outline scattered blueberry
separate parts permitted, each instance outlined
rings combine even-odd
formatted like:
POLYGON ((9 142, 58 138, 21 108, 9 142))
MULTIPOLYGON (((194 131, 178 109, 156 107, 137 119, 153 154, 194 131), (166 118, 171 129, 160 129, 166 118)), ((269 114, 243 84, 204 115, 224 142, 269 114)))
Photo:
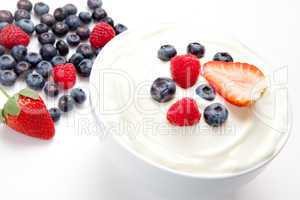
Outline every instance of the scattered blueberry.
POLYGON ((73 31, 77 29, 81 24, 81 22, 78 16, 74 15, 71 15, 67 17, 65 21, 65 22, 69 27, 69 29, 73 31))
POLYGON ((66 4, 63 8, 63 9, 67 16, 72 15, 76 15, 77 11, 77 9, 75 5, 71 4, 66 4))
POLYGON ((55 35, 51 32, 47 32, 43 33, 38 36, 38 41, 41 42, 39 43, 43 45, 46 44, 54 44, 56 40, 55 35))
POLYGON ((114 29, 117 35, 127 30, 127 27, 125 25, 121 24, 116 24, 114 27, 114 29))
POLYGON ((168 61, 172 58, 177 55, 177 52, 174 46, 170 45, 165 45, 161 46, 158 52, 158 58, 162 60, 163 61, 168 61))
POLYGON ((62 22, 57 22, 57 24, 56 22, 52 28, 53 33, 57 36, 60 37, 62 37, 66 35, 69 31, 69 27, 66 23, 62 22))
POLYGON ((74 53, 71 57, 70 56, 69 63, 71 63, 75 66, 77 67, 81 62, 82 61, 84 60, 84 56, 83 55, 78 53, 74 53))
POLYGON ((79 18, 81 21, 82 22, 85 24, 89 24, 90 23, 92 19, 92 15, 88 12, 80 12, 79 14, 79 18))
POLYGON ((83 77, 88 77, 90 76, 93 64, 93 61, 90 59, 85 59, 81 61, 78 66, 75 66, 79 75, 83 77))
POLYGON ((214 55, 213 60, 216 61, 232 62, 233 62, 233 58, 232 57, 229 53, 225 52, 218 52, 218 53, 214 55))
POLYGON ((100 21, 108 24, 113 27, 114 27, 114 22, 112 18, 111 17, 107 17, 103 19, 100 21))
POLYGON ((41 16, 41 23, 48 25, 50 27, 51 27, 55 24, 56 20, 55 20, 54 16, 48 13, 41 16))
POLYGON ((17 77, 16 73, 12 70, 1 70, 0 73, 0 83, 5 86, 11 86, 16 82, 17 78, 17 77))
POLYGON ((68 112, 72 110, 73 110, 74 106, 75 103, 73 98, 69 95, 65 95, 61 97, 60 98, 58 104, 59 109, 64 112, 68 112))
POLYGON ((88 39, 90 35, 90 31, 88 27, 86 26, 80 26, 82 27, 78 27, 76 31, 77 35, 79 36, 82 41, 83 39, 83 41, 88 39))
POLYGON ((8 25, 8 23, 6 22, 0 22, 0 30, 4 28, 4 27, 8 25))
POLYGON ((27 54, 25 58, 25 59, 29 64, 30 62, 31 67, 34 67, 32 68, 36 67, 36 66, 40 61, 41 63, 42 58, 39 54, 34 52, 31 52, 27 54))
POLYGON ((49 12, 49 6, 46 4, 42 2, 39 2, 35 4, 34 7, 34 11, 37 16, 41 16, 49 12))
POLYGON ((0 45, 0 56, 4 55, 6 50, 4 46, 0 45))
POLYGON ((26 10, 22 9, 19 9, 15 11, 14 15, 14 19, 17 21, 21 19, 31 19, 31 17, 30 13, 26 10))
POLYGON ((153 83, 151 87, 150 93, 152 97, 155 101, 160 102, 160 103, 169 101, 174 98, 176 91, 176 85, 174 81, 172 79, 168 78, 157 78, 153 83))
POLYGON ((59 87, 56 83, 52 82, 48 82, 45 84, 44 91, 46 95, 51 97, 55 97, 59 95, 59 87))
POLYGON ((30 70, 31 66, 27 61, 20 61, 22 62, 18 62, 14 69, 15 73, 19 76, 23 75, 27 75, 30 70))
POLYGON ((69 52, 69 48, 67 44, 64 40, 59 40, 58 42, 57 40, 56 47, 56 48, 61 56, 66 56, 69 52))
POLYGON ((49 31, 49 27, 45 24, 39 24, 35 26, 35 31, 37 35, 38 33, 38 35, 49 31))
POLYGON ((94 53, 96 56, 101 52, 102 48, 97 48, 99 49, 95 49, 94 52, 94 53))
POLYGON ((89 59, 93 58, 94 54, 92 47, 88 44, 83 44, 79 45, 79 46, 76 51, 77 53, 82 54, 85 58, 89 58, 89 59))
POLYGON ((80 37, 75 33, 69 33, 71 34, 67 35, 66 39, 68 44, 73 47, 77 46, 80 42, 80 37))
POLYGON ((57 49, 51 44, 46 44, 42 46, 40 50, 40 54, 44 60, 50 61, 53 57, 55 57, 58 53, 57 49))
POLYGON ((74 100, 77 104, 81 104, 85 102, 86 98, 86 94, 83 90, 79 88, 76 88, 72 90, 70 95, 71 95, 74 100))
POLYGON ((54 17, 57 21, 61 21, 65 20, 65 19, 67 16, 64 10, 65 9, 60 8, 56 8, 58 9, 55 9, 54 14, 53 12, 54 17))
POLYGON ((51 108, 50 110, 49 108, 49 112, 52 119, 54 123, 59 121, 61 117, 61 111, 57 108, 51 108))
POLYGON ((30 86, 30 88, 35 90, 39 90, 43 89, 44 85, 45 85, 45 81, 43 77, 43 76, 38 73, 34 72, 30 72, 32 73, 29 73, 26 77, 25 81, 29 88, 30 86))
POLYGON ((92 16, 95 21, 99 21, 107 17, 107 14, 105 10, 101 8, 96 8, 93 12, 92 16))
POLYGON ((227 120, 228 116, 228 112, 227 108, 223 105, 219 103, 214 103, 208 106, 204 109, 204 118, 207 124, 211 126, 216 127, 220 126, 227 120))
POLYGON ((202 98, 206 100, 211 101, 215 99, 216 94, 214 89, 210 86, 206 84, 203 84, 199 86, 196 89, 196 94, 200 96, 202 98))
POLYGON ((60 64, 65 64, 67 62, 65 57, 63 56, 56 56, 52 58, 51 62, 54 66, 60 64))
POLYGON ((0 70, 11 70, 16 66, 16 62, 14 58, 10 55, 5 55, 7 54, 3 55, 0 58, 0 70))
POLYGON ((18 21, 15 24, 18 26, 24 31, 29 34, 32 34, 33 33, 35 29, 34 24, 31 20, 27 19, 22 19, 18 21))
POLYGON ((194 55, 198 57, 199 58, 205 57, 204 56, 205 52, 205 48, 202 44, 195 42, 191 43, 190 43, 187 48, 187 53, 193 54, 194 55))
POLYGON ((88 7, 93 10, 99 8, 101 8, 103 4, 102 0, 88 0, 87 3, 88 7))
POLYGON ((0 22, 6 22, 10 24, 13 22, 14 18, 11 12, 7 10, 0 10, 0 22))
POLYGON ((51 74, 53 66, 52 65, 50 62, 44 60, 42 61, 41 62, 37 64, 36 68, 36 72, 43 76, 44 78, 48 78, 51 74))
POLYGON ((17 4, 17 8, 19 9, 23 9, 29 11, 27 12, 31 12, 33 7, 32 3, 28 0, 19 0, 17 4))
POLYGON ((17 61, 21 61, 25 60, 25 58, 27 54, 27 48, 25 46, 21 45, 16 45, 18 46, 14 46, 11 50, 11 54, 14 58, 17 61))

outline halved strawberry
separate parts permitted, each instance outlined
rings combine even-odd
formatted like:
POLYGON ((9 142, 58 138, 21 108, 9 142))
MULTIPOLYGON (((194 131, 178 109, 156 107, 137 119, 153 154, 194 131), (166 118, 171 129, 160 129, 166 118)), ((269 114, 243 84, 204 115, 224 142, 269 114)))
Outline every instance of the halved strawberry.
POLYGON ((234 62, 230 62, 210 61, 205 64, 203 68, 203 75, 209 83, 211 85, 215 88, 215 90, 229 102, 237 106, 243 107, 244 106, 248 106, 252 104, 261 97, 267 86, 263 72, 256 67, 256 66, 245 63, 234 62))

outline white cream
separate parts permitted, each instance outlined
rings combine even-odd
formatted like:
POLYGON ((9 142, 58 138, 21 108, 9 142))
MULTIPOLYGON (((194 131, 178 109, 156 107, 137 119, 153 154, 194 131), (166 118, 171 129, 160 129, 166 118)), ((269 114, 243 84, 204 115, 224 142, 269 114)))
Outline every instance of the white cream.
POLYGON ((285 97, 280 97, 278 101, 274 101, 274 93, 271 86, 261 99, 253 106, 249 108, 239 108, 228 103, 219 95, 214 102, 222 102, 229 110, 229 119, 221 128, 213 128, 207 125, 202 117, 200 123, 191 127, 177 127, 170 125, 166 119, 166 111, 175 101, 183 97, 192 97, 197 101, 201 112, 212 102, 206 101, 195 94, 195 88, 206 80, 201 76, 194 87, 184 90, 177 86, 176 97, 168 103, 158 103, 152 100, 149 92, 152 82, 159 77, 170 77, 170 63, 160 61, 157 57, 157 50, 163 44, 171 44, 175 46, 179 54, 185 54, 187 44, 196 41, 202 43, 206 48, 205 58, 199 60, 202 64, 211 59, 216 52, 223 51, 230 52, 235 61, 251 63, 257 66, 268 75, 270 68, 258 58, 241 45, 233 40, 222 38, 209 33, 205 35, 201 30, 188 32, 183 27, 173 26, 166 26, 155 31, 143 31, 125 35, 117 39, 108 45, 95 63, 91 84, 95 84, 96 88, 101 88, 97 96, 93 97, 96 107, 106 125, 107 131, 113 133, 115 138, 138 154, 151 161, 169 168, 184 172, 203 175, 215 175, 236 173, 248 169, 269 158, 277 152, 286 139, 286 128, 282 122, 286 110, 282 106, 285 97), (271 117, 276 109, 276 117, 271 117))

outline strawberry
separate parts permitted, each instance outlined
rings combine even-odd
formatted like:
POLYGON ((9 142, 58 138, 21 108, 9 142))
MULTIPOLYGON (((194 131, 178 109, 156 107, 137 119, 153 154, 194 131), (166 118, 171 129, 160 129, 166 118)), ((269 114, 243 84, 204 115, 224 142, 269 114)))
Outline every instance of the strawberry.
POLYGON ((45 140, 49 140, 53 137, 55 133, 55 129, 54 124, 48 111, 41 97, 35 92, 29 89, 23 89, 18 93, 11 97, 4 91, 0 87, 0 89, 8 98, 8 99, 3 109, 0 109, 0 119, 9 127, 18 132, 25 134, 25 135, 45 140))
POLYGON ((229 102, 234 105, 242 107, 249 106, 261 97, 266 88, 266 83, 264 74, 256 66, 245 63, 233 62, 211 61, 204 65, 203 70, 204 70, 203 75, 209 83, 209 84, 213 86, 215 90, 229 102))
POLYGON ((26 46, 29 44, 30 40, 30 36, 17 26, 12 24, 13 25, 8 25, 3 28, 0 32, 0 44, 4 46, 9 49, 17 45, 21 45, 26 46))
POLYGON ((191 98, 183 98, 172 105, 169 109, 167 113, 167 119, 172 125, 179 126, 191 126, 196 124, 200 121, 201 115, 201 114, 198 108, 196 101, 191 98))
POLYGON ((56 65, 53 69, 52 74, 54 80, 57 84, 65 89, 69 89, 73 87, 75 85, 77 77, 76 74, 76 69, 73 64, 69 63, 65 64, 60 64, 56 65))
POLYGON ((102 22, 97 24, 96 24, 90 35, 90 42, 92 47, 96 49, 101 48, 108 43, 111 39, 115 37, 116 34, 114 30, 109 24, 102 22))
POLYGON ((200 73, 200 67, 201 67, 199 59, 196 56, 189 54, 185 55, 182 55, 173 57, 171 60, 171 74, 174 81, 181 87, 185 89, 186 89, 193 86, 197 81, 200 73))

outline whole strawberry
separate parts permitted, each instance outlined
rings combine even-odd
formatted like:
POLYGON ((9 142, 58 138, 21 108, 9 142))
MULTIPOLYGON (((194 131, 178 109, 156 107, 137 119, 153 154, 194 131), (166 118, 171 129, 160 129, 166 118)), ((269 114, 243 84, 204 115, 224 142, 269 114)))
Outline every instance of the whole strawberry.
POLYGON ((73 64, 69 63, 65 64, 61 64, 57 65, 53 68, 52 75, 55 82, 60 86, 65 89, 69 89, 73 87, 75 85, 77 77, 76 74, 76 69, 73 64))
POLYGON ((96 24, 90 35, 90 42, 92 47, 96 49, 101 48, 108 43, 111 39, 115 37, 115 35, 116 35, 114 30, 109 24, 102 22, 97 24, 96 24))
POLYGON ((0 32, 0 45, 2 45, 9 49, 17 45, 21 45, 26 46, 29 44, 30 40, 30 36, 22 30, 22 29, 15 25, 11 24, 4 27, 0 32))
POLYGON ((55 129, 54 124, 48 111, 43 101, 39 95, 35 92, 29 89, 23 89, 18 93, 11 97, 2 89, 1 90, 8 98, 8 99, 3 109, 0 109, 0 119, 9 127, 18 132, 25 134, 25 135, 45 140, 51 139, 55 134, 55 129))

